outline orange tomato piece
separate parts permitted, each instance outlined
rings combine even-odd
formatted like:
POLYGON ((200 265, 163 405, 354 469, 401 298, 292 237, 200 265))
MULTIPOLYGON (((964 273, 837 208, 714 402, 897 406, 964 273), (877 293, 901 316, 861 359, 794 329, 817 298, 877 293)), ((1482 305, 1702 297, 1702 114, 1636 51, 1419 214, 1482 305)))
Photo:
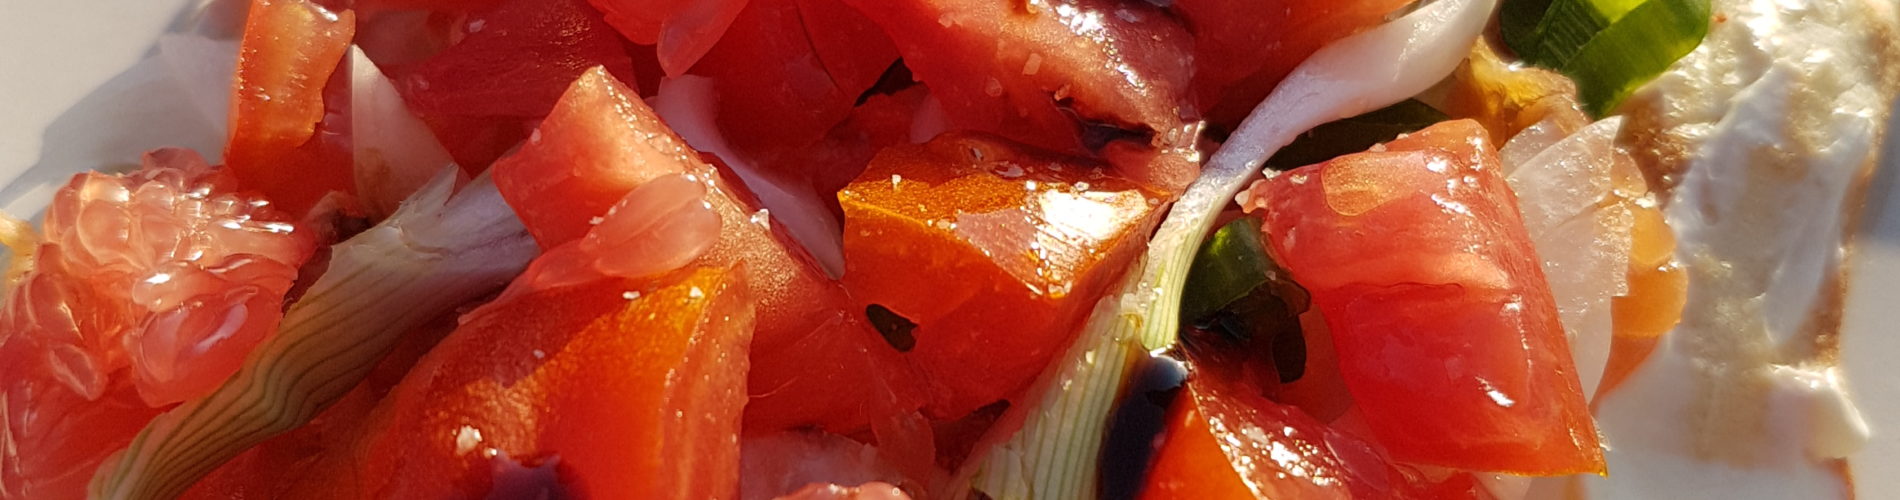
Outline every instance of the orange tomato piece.
POLYGON ((754 319, 741 273, 715 267, 680 271, 650 282, 610 279, 516 296, 478 309, 421 361, 384 402, 359 444, 355 475, 362 480, 359 493, 376 498, 438 498, 513 491, 560 491, 588 498, 733 498, 738 480, 740 415, 744 402, 745 355, 754 319))
POLYGON ((1603 457, 1549 289, 1485 128, 1470 119, 1441 123, 1366 153, 1344 156, 1254 184, 1250 209, 1265 211, 1267 238, 1274 256, 1310 294, 1326 320, 1343 377, 1373 433, 1396 460, 1438 466, 1529 475, 1553 475, 1604 471, 1603 457))
POLYGON ((701 159, 627 87, 597 67, 572 84, 528 142, 515 153, 496 162, 493 174, 500 192, 545 249, 585 235, 592 221, 637 186, 661 175, 688 173, 711 184, 707 197, 722 225, 719 241, 695 262, 703 266, 743 266, 751 294, 756 299, 759 330, 754 337, 749 385, 754 394, 746 413, 749 433, 814 425, 842 434, 863 429, 875 415, 914 407, 914 380, 895 351, 863 322, 861 311, 851 311, 843 291, 781 227, 774 224, 741 183, 701 159))
POLYGON ((1141 249, 1164 196, 1103 171, 1101 164, 1044 152, 988 136, 951 133, 923 145, 891 147, 878 155, 864 173, 838 195, 845 213, 845 285, 861 307, 883 307, 915 324, 912 358, 934 390, 931 415, 954 418, 1019 392, 1060 352, 1097 299, 1141 249))

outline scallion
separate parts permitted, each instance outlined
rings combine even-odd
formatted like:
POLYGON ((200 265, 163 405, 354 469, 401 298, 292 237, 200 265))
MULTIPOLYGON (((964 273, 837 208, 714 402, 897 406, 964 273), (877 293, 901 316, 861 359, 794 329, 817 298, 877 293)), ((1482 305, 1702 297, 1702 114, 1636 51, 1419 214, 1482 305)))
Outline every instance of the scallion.
POLYGON ((1496 0, 1438 0, 1377 28, 1335 42, 1312 56, 1250 115, 1171 210, 1140 262, 1133 265, 1119 286, 1100 300, 1074 344, 1038 382, 1022 405, 1012 406, 984 441, 991 444, 977 451, 942 497, 963 498, 973 489, 998 499, 1094 498, 1107 419, 1131 372, 1145 353, 1172 346, 1177 338, 1182 290, 1189 265, 1218 213, 1270 155, 1313 126, 1387 106, 1420 93, 1454 70, 1487 22, 1496 0))
POLYGON ((175 498, 207 473, 253 445, 303 424, 354 387, 403 335, 430 320, 502 287, 537 254, 537 247, 487 177, 479 178, 451 196, 459 169, 451 166, 410 198, 388 220, 334 247, 329 268, 286 313, 277 333, 251 353, 240 370, 209 396, 182 404, 152 420, 127 448, 107 461, 93 476, 90 497, 112 499, 175 498))
POLYGON ((1600 117, 1610 112, 1636 88, 1665 71, 1668 66, 1694 49, 1707 34, 1712 13, 1710 0, 1521 0, 1507 5, 1499 17, 1505 43, 1526 62, 1557 70, 1575 80, 1586 109, 1600 117))

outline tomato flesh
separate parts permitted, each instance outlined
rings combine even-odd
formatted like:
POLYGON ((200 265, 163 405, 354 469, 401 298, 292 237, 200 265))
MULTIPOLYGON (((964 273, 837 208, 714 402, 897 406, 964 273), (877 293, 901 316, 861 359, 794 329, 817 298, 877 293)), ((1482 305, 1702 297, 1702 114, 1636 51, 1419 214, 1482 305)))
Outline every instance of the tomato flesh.
POLYGON ((605 20, 628 39, 638 44, 655 46, 659 57, 659 63, 669 76, 678 76, 691 67, 727 33, 749 0, 589 0, 591 4, 605 14, 605 20))
POLYGON ((744 402, 745 349, 752 329, 752 306, 739 272, 698 267, 648 281, 609 279, 512 297, 477 310, 425 357, 384 402, 360 443, 357 471, 363 496, 379 498, 432 498, 481 494, 515 487, 501 471, 555 465, 554 483, 539 486, 591 498, 731 498, 737 494, 739 416, 744 402))
POLYGON ((1176 130, 1191 111, 1185 103, 1191 73, 1190 35, 1166 13, 1143 2, 1108 0, 1060 0, 1029 2, 1003 2, 988 0, 924 0, 916 1, 846 0, 876 22, 896 43, 907 67, 938 96, 956 128, 996 133, 1040 147, 1076 154, 1086 150, 1081 124, 1057 103, 1065 103, 1081 116, 1122 127, 1158 131, 1176 130))
POLYGON ((1299 499, 1356 498, 1457 500, 1492 498, 1469 471, 1443 470, 1428 475, 1413 467, 1394 463, 1378 443, 1367 441, 1337 424, 1323 424, 1299 408, 1263 397, 1263 390, 1247 375, 1254 361, 1241 352, 1190 347, 1187 352, 1193 374, 1175 398, 1166 421, 1160 444, 1141 492, 1141 498, 1299 499))
POLYGON ((992 137, 951 132, 923 145, 894 147, 882 151, 862 175, 838 195, 845 213, 845 285, 861 307, 883 307, 914 323, 915 348, 908 354, 935 388, 931 415, 950 419, 1016 394, 1044 369, 1051 356, 1063 350, 1086 313, 1142 246, 1163 195, 1108 173, 1091 161, 1051 154, 992 137))
POLYGON ((347 138, 349 101, 347 71, 338 71, 354 34, 354 12, 333 11, 308 0, 255 0, 249 9, 237 63, 230 116, 230 133, 223 159, 246 188, 261 191, 282 209, 301 215, 331 191, 349 192, 354 184, 350 146, 347 138))
POLYGON ((458 26, 464 34, 460 41, 423 61, 387 68, 408 106, 434 131, 460 165, 477 172, 528 135, 530 127, 526 122, 546 116, 568 85, 589 68, 602 66, 621 79, 631 81, 635 66, 624 43, 585 0, 506 0, 488 9, 472 13, 458 26))
POLYGON ((1249 209, 1265 211, 1265 232, 1273 254, 1309 292, 1327 322, 1343 377, 1376 437, 1399 461, 1537 476, 1603 471, 1603 458, 1551 295, 1486 131, 1474 121, 1462 120, 1439 124, 1365 153, 1344 156, 1254 184, 1249 209))
POLYGON ((550 248, 579 237, 620 198, 643 183, 665 174, 688 174, 711 183, 707 201, 722 222, 718 241, 697 260, 700 265, 743 266, 752 297, 756 298, 759 330, 754 337, 748 387, 754 392, 746 414, 748 432, 815 426, 841 433, 862 430, 874 415, 914 407, 914 380, 896 352, 863 322, 862 313, 852 311, 840 285, 826 276, 816 263, 761 211, 744 186, 700 159, 629 89, 598 68, 578 78, 521 150, 497 162, 493 174, 501 193, 544 247, 550 248))
POLYGON ((1196 381, 1189 383, 1171 407, 1164 432, 1165 440, 1158 450, 1141 495, 1144 500, 1181 499, 1249 499, 1254 498, 1353 499, 1341 462, 1327 444, 1328 431, 1322 424, 1290 408, 1247 394, 1224 394, 1196 381))
POLYGON ((1192 91, 1199 106, 1211 121, 1231 130, 1295 68, 1314 52, 1332 41, 1381 24, 1390 12, 1411 2, 1407 0, 1341 1, 1327 0, 1174 0, 1171 9, 1189 26, 1195 27, 1193 57, 1195 72, 1192 91))
POLYGON ((833 126, 844 120, 861 94, 870 88, 899 55, 889 40, 861 14, 835 0, 749 0, 724 38, 691 70, 692 74, 709 77, 719 97, 716 121, 728 143, 751 160, 767 160, 818 141, 833 126))

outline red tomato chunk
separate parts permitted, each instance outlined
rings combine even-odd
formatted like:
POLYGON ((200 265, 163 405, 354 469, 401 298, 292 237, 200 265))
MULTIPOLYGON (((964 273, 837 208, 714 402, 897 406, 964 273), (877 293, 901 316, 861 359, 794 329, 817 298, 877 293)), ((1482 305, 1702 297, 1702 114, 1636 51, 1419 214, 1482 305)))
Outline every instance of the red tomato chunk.
POLYGON ((747 431, 765 431, 815 425, 840 433, 862 430, 873 416, 914 407, 911 385, 915 381, 894 351, 848 307, 842 287, 824 274, 739 184, 691 151, 631 90, 597 67, 577 79, 521 150, 496 162, 493 174, 501 193, 545 249, 581 237, 615 203, 639 185, 663 175, 686 174, 708 184, 707 201, 722 222, 719 239, 697 262, 701 266, 743 266, 759 318, 748 381, 754 397, 747 407, 747 431))
POLYGON ((439 498, 560 492, 587 498, 704 499, 735 498, 738 480, 740 412, 744 403, 745 352, 753 326, 752 305, 739 272, 703 267, 645 280, 608 279, 510 297, 477 310, 422 360, 384 401, 356 448, 354 483, 350 498, 439 498))
POLYGON ((1015 394, 1042 371, 1052 355, 1061 352, 1097 299, 1141 249, 1163 196, 1110 173, 1091 161, 1045 153, 1001 139, 952 132, 924 145, 887 148, 839 197, 845 212, 846 287, 862 307, 881 306, 915 323, 915 348, 909 353, 934 388, 932 415, 953 418, 1015 394))
POLYGON ((1265 212, 1265 232, 1273 254, 1309 292, 1328 324, 1345 381, 1377 437, 1398 461, 1537 476, 1604 471, 1597 434, 1583 398, 1551 295, 1486 132, 1477 122, 1462 120, 1440 124, 1368 151, 1289 172, 1253 185, 1249 209, 1265 212))

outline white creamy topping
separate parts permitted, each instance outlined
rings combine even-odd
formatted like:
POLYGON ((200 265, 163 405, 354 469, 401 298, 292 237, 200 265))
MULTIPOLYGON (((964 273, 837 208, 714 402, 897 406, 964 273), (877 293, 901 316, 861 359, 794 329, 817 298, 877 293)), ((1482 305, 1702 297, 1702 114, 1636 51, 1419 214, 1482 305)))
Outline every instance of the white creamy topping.
POLYGON ((1821 498, 1847 495, 1841 463, 1825 459, 1849 455, 1867 440, 1867 430, 1832 365, 1832 337, 1840 326, 1842 247, 1856 185, 1869 167, 1892 95, 1879 74, 1892 58, 1893 7, 1882 0, 1716 0, 1716 20, 1704 44, 1636 95, 1627 110, 1651 113, 1661 139, 1635 148, 1673 141, 1683 147, 1668 201, 1667 214, 1679 237, 1678 257, 1689 271, 1690 289, 1682 323, 1665 337, 1652 358, 1622 388, 1599 401, 1598 418, 1609 447, 1610 478, 1586 481, 1591 496, 1601 498, 1821 498))

